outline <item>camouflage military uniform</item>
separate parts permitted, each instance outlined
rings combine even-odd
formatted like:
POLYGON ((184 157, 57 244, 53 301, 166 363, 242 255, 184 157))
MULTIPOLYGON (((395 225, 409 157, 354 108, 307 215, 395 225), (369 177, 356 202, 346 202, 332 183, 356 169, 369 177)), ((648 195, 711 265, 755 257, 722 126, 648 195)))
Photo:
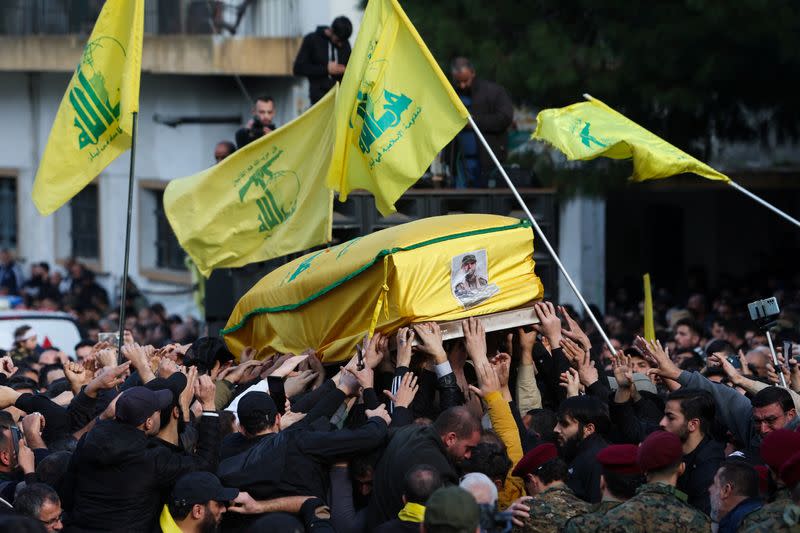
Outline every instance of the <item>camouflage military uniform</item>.
POLYGON ((767 504, 760 509, 749 514, 745 517, 738 531, 742 533, 789 532, 800 532, 800 527, 797 514, 800 509, 789 498, 781 498, 771 503, 767 504))
POLYGON ((513 528, 515 533, 558 533, 570 518, 591 512, 591 505, 576 497, 572 491, 564 485, 560 485, 546 489, 534 497, 527 504, 530 508, 530 518, 522 528, 518 527, 513 528))
POLYGON ((620 505, 621 501, 604 500, 592 506, 592 511, 588 514, 576 516, 570 519, 565 525, 563 531, 565 533, 589 533, 594 532, 602 521, 608 511, 620 505))
POLYGON ((602 522, 597 528, 596 532, 621 533, 698 533, 711 531, 711 521, 706 515, 685 503, 686 496, 672 486, 662 483, 647 483, 638 488, 634 497, 611 510, 607 512, 602 522))

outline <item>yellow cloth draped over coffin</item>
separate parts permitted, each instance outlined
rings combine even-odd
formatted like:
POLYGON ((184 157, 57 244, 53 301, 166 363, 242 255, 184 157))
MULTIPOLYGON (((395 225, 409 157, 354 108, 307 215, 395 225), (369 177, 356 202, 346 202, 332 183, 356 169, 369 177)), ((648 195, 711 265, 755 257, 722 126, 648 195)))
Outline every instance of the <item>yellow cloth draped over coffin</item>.
POLYGON ((246 346, 257 348, 260 358, 274 353, 299 353, 308 348, 315 349, 324 362, 337 362, 352 357, 353 349, 371 328, 386 333, 413 322, 450 320, 502 311, 518 307, 543 296, 543 285, 534 272, 532 229, 528 221, 496 215, 464 214, 428 218, 382 230, 327 249, 310 253, 269 273, 239 300, 222 334, 232 351, 237 354, 246 346))

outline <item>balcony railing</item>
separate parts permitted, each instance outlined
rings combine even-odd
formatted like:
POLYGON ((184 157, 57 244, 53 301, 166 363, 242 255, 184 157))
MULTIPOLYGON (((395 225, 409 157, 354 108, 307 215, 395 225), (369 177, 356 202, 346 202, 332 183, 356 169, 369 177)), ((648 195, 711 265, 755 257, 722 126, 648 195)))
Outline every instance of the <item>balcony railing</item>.
MULTIPOLYGON (((147 0, 145 7, 145 32, 149 34, 169 35, 180 34, 210 35, 214 34, 268 37, 290 37, 300 35, 301 24, 296 0, 147 0)), ((70 34, 89 35, 105 0, 1 0, 0 5, 0 35, 65 35, 70 34)))

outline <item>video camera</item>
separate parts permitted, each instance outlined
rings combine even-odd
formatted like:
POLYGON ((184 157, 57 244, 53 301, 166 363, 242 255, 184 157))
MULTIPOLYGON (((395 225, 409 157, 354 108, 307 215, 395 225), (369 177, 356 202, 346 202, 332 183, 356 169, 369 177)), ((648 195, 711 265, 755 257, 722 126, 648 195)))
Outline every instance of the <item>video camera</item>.
POLYGON ((250 132, 251 137, 255 138, 259 138, 264 135, 263 127, 268 127, 273 130, 277 129, 273 123, 263 124, 262 123, 257 116, 252 116, 252 126, 250 132))
POLYGON ((507 533, 511 531, 513 526, 512 519, 512 513, 508 511, 500 511, 494 506, 486 504, 479 505, 480 511, 480 527, 481 533, 507 533))

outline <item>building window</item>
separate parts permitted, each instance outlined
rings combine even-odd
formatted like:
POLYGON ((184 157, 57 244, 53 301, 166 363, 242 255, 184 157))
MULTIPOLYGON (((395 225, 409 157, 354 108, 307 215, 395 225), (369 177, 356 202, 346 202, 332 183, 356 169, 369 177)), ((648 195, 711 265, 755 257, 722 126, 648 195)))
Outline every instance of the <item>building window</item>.
POLYGON ((15 178, 4 177, 0 177, 0 248, 9 248, 16 249, 17 245, 17 183, 15 178))
POLYGON ((71 256, 85 259, 99 259, 99 230, 98 186, 94 184, 89 184, 74 197, 70 200, 71 235, 71 256))
POLYGON ((163 201, 164 191, 151 191, 156 197, 155 207, 156 223, 156 268, 175 270, 186 270, 185 258, 186 254, 180 246, 176 237, 169 223, 164 208, 163 201))

